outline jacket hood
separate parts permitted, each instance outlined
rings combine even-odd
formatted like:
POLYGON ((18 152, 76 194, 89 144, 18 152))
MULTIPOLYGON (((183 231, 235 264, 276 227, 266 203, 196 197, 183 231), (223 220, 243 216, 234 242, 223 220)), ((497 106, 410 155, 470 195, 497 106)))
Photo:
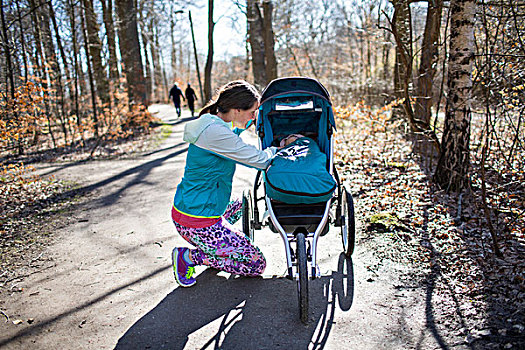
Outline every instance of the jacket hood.
POLYGON ((220 117, 208 113, 203 115, 197 119, 191 121, 187 123, 184 129, 184 134, 183 139, 185 142, 194 143, 198 140, 199 137, 206 128, 213 124, 223 125, 231 129, 231 123, 224 122, 220 117))

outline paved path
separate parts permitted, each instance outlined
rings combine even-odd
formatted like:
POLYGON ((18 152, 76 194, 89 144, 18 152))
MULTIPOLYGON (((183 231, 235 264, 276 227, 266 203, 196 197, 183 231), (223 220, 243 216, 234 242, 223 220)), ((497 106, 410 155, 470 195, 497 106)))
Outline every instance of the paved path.
MULTIPOLYGON (((318 262, 324 277, 310 282, 310 322, 308 326, 299 323, 296 284, 285 278, 284 248, 280 237, 267 229, 256 231, 255 242, 267 257, 268 267, 263 278, 237 278, 210 269, 198 268, 197 285, 191 288, 178 288, 173 279, 170 264, 170 252, 174 246, 189 245, 176 234, 170 219, 171 199, 183 172, 187 147, 182 141, 183 126, 189 119, 186 110, 181 120, 175 120, 173 106, 157 104, 150 109, 172 126, 173 132, 158 150, 129 159, 70 164, 50 164, 39 167, 40 173, 74 180, 91 189, 88 201, 75 211, 73 224, 57 233, 57 241, 44 252, 46 259, 32 274, 14 287, 18 291, 1 295, 0 306, 12 319, 24 320, 22 324, 0 323, 0 348, 15 349, 305 349, 377 349, 438 348, 439 335, 428 329, 424 303, 425 297, 415 288, 399 288, 394 267, 378 267, 371 253, 358 245, 352 261, 342 258, 339 228, 334 228, 319 240, 318 262)), ((255 170, 239 167, 233 186, 238 197, 244 188, 251 187, 255 177, 255 170)), ((243 136, 250 142, 255 142, 256 137, 252 134, 243 136)))

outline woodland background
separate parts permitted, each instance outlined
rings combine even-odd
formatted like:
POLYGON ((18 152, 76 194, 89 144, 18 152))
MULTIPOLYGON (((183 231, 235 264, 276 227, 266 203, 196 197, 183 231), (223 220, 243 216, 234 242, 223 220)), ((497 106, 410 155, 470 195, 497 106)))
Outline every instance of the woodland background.
MULTIPOLYGON (((236 8, 235 16, 215 18, 214 11, 217 1, 133 0, 0 0, 1 29, 0 34, 0 126, 2 229, 5 241, 14 239, 7 226, 12 218, 22 213, 30 195, 19 194, 40 191, 51 184, 36 186, 37 180, 27 176, 29 162, 56 159, 59 154, 79 152, 84 160, 100 156, 105 145, 118 143, 150 132, 157 124, 146 108, 153 103, 168 103, 168 91, 175 81, 183 89, 189 81, 195 89, 201 103, 213 98, 214 89, 230 80, 245 79, 261 89, 272 79, 288 76, 308 76, 318 79, 330 92, 337 114, 339 128, 351 134, 350 128, 370 127, 373 132, 353 136, 362 143, 377 136, 378 130, 394 132, 410 145, 409 156, 416 160, 434 191, 447 194, 459 233, 468 232, 471 240, 483 244, 482 265, 493 266, 497 258, 512 258, 510 276, 511 300, 523 306, 525 283, 522 259, 525 229, 525 145, 524 141, 525 79, 525 1, 495 0, 347 0, 220 1, 236 8), (217 59, 214 55, 214 40, 229 35, 245 38, 245 54, 217 59), (197 47, 192 37, 194 27, 208 28, 208 47, 197 47), (213 32, 217 21, 232 22, 231 33, 213 32), (208 23, 192 19, 191 14, 204 9, 208 12, 208 23)), ((351 154, 356 148, 340 146, 337 165, 352 179, 351 154)), ((384 166, 399 170, 406 160, 399 153, 384 166)))

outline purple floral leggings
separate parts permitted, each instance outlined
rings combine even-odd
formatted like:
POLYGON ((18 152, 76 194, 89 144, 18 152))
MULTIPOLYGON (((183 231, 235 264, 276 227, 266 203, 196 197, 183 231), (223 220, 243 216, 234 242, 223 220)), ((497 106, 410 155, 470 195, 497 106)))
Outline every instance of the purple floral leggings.
POLYGON ((196 265, 206 265, 229 273, 247 276, 257 276, 262 274, 266 266, 266 261, 260 249, 253 245, 250 239, 243 233, 234 228, 232 224, 240 218, 242 203, 238 200, 230 202, 226 211, 217 223, 209 227, 201 228, 192 228, 183 226, 175 222, 174 223, 180 235, 187 241, 197 248, 191 250, 192 258, 196 265))

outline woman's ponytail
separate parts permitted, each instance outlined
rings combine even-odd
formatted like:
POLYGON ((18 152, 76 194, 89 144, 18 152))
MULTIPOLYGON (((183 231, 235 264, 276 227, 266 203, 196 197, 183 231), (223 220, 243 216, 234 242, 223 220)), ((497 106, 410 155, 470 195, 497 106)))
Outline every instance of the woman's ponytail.
POLYGON ((208 113, 216 115, 218 111, 217 104, 217 102, 213 100, 210 100, 203 108, 200 112, 199 115, 199 117, 203 115, 208 113))
POLYGON ((199 113, 199 117, 207 113, 217 115, 217 113, 226 113, 232 109, 239 109, 248 110, 259 100, 260 96, 256 89, 250 84, 241 80, 233 81, 221 87, 218 92, 216 99, 213 99, 208 102, 199 113))

